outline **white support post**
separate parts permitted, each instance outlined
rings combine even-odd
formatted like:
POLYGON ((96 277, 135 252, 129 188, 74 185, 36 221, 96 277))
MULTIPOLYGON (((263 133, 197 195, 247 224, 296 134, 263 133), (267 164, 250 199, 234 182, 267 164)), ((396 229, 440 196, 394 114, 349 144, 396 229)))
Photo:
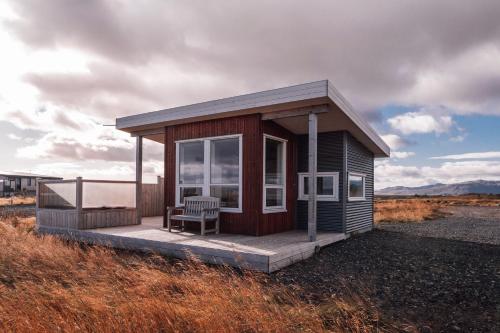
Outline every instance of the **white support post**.
POLYGON ((316 241, 317 223, 316 224, 317 208, 317 132, 318 122, 316 113, 310 112, 308 120, 308 138, 309 136, 308 145, 308 171, 309 175, 308 180, 308 233, 309 241, 313 242, 316 241))
POLYGON ((141 224, 142 216, 142 171, 143 149, 143 136, 137 136, 136 139, 136 212, 137 224, 141 224))

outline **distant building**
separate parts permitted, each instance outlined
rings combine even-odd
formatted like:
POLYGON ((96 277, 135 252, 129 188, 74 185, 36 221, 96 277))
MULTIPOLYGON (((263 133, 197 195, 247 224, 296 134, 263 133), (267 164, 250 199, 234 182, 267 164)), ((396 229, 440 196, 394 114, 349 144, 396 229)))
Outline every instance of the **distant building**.
POLYGON ((63 177, 59 177, 45 176, 36 174, 20 172, 4 172, 0 171, 0 196, 4 196, 12 194, 21 193, 35 193, 36 189, 36 179, 51 180, 59 180, 63 177))

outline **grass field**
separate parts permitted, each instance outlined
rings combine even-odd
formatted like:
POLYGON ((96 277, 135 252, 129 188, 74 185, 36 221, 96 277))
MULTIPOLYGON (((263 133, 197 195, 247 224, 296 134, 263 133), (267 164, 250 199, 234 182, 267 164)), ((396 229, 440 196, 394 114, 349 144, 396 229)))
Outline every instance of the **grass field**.
POLYGON ((496 207, 500 206, 500 196, 496 195, 464 195, 462 196, 445 196, 423 197, 377 197, 375 201, 374 214, 375 223, 388 222, 419 222, 445 216, 446 214, 442 209, 449 206, 469 206, 492 207, 496 207))
POLYGON ((17 205, 34 205, 35 203, 35 196, 16 196, 12 197, 0 197, 0 207, 2 206, 17 205))
POLYGON ((125 332, 148 331, 181 331, 200 332, 211 331, 280 332, 303 331, 307 332, 336 331, 370 332, 390 327, 389 323, 381 323, 379 315, 362 295, 356 294, 348 299, 336 298, 314 305, 298 297, 293 288, 271 282, 265 274, 238 272, 228 268, 212 267, 193 261, 168 260, 154 255, 141 255, 124 252, 118 252, 102 247, 86 247, 50 236, 38 236, 33 232, 34 218, 11 216, 0 220, 0 331, 24 331, 43 332, 64 331, 125 332))

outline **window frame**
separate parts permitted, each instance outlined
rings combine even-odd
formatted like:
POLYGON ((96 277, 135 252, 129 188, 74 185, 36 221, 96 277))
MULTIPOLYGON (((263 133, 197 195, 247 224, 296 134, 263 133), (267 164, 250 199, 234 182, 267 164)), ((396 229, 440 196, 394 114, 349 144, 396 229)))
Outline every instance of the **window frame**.
POLYGON ((352 172, 348 172, 347 179, 347 187, 348 197, 348 201, 366 201, 366 177, 367 175, 363 173, 352 172), (350 192, 350 176, 362 177, 363 191, 363 196, 361 197, 351 197, 350 192))
MULTIPOLYGON (((317 172, 317 178, 324 177, 333 177, 333 195, 316 195, 317 201, 339 201, 339 172, 335 172, 317 172)), ((309 195, 304 193, 304 179, 309 176, 309 172, 302 172, 297 174, 299 178, 298 195, 298 200, 309 200, 309 195)))
POLYGON ((182 207, 185 205, 180 203, 180 189, 184 187, 191 187, 202 188, 202 196, 210 196, 210 189, 211 185, 218 186, 238 186, 238 207, 235 208, 231 207, 221 207, 221 212, 236 213, 242 213, 243 209, 242 207, 243 189, 242 183, 243 177, 243 146, 242 142, 243 134, 235 134, 233 135, 228 135, 208 137, 189 139, 175 141, 176 148, 175 167, 175 205, 178 207, 182 207), (211 141, 226 139, 230 139, 233 138, 237 138, 239 145, 239 180, 237 184, 211 184, 211 141), (185 143, 187 142, 202 142, 204 147, 203 150, 204 155, 203 168, 203 184, 179 184, 180 172, 180 151, 179 147, 181 143, 185 143))
POLYGON ((286 163, 287 159, 287 144, 288 140, 267 134, 263 134, 263 165, 262 163, 263 176, 262 180, 263 180, 262 210, 263 214, 274 213, 287 212, 287 202, 286 204, 287 194, 286 190, 287 184, 287 176, 286 171, 287 167, 286 163), (266 185, 266 140, 269 139, 281 142, 283 144, 282 163, 283 184, 279 185, 273 184, 266 185), (283 194, 282 202, 282 206, 266 206, 266 189, 273 188, 281 189, 283 194))

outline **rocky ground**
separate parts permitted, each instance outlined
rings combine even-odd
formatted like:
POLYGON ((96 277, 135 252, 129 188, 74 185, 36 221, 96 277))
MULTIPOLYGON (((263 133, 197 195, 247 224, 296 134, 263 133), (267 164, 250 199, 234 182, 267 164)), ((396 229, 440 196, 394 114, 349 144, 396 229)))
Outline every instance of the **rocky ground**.
POLYGON ((426 221, 419 223, 383 223, 378 226, 379 228, 390 231, 402 232, 418 236, 443 238, 500 245, 500 207, 482 207, 461 206, 457 207, 447 207, 442 210, 452 215, 450 216, 436 220, 426 221))
POLYGON ((326 248, 312 258, 284 269, 273 275, 273 279, 286 284, 298 286, 304 298, 316 303, 321 303, 333 296, 344 296, 351 291, 363 294, 378 310, 383 318, 401 323, 408 323, 422 331, 437 332, 460 331, 483 332, 500 332, 500 246, 494 244, 496 238, 482 237, 491 233, 497 235, 499 220, 495 216, 496 212, 487 210, 477 216, 478 210, 468 208, 453 211, 456 215, 437 221, 437 225, 422 228, 420 224, 408 224, 405 228, 386 230, 385 227, 349 239, 326 248), (465 233, 457 231, 463 229, 477 234, 462 240, 439 238, 444 237, 462 239, 465 233), (470 222, 474 227, 466 226, 470 222))

